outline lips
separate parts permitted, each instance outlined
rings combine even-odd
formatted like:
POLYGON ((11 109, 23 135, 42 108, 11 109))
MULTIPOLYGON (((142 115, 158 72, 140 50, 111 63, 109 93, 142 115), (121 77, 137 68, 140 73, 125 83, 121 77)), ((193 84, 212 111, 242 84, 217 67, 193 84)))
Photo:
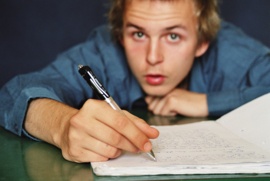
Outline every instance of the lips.
POLYGON ((147 83, 151 85, 161 85, 165 80, 165 76, 161 75, 154 75, 150 74, 145 76, 146 80, 147 83))

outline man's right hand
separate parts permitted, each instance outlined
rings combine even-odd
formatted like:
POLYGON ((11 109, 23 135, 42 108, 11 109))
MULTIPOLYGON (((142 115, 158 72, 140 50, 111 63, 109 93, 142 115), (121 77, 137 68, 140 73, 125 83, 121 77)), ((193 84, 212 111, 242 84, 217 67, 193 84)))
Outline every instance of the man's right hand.
POLYGON ((39 99, 31 102, 26 118, 25 127, 30 134, 61 148, 63 156, 66 160, 77 162, 81 162, 104 161, 110 158, 114 158, 119 156, 123 150, 131 152, 136 152, 140 151, 147 152, 152 149, 149 139, 153 139, 158 137, 159 133, 156 129, 151 127, 139 118, 125 111, 115 111, 104 101, 90 99, 86 101, 82 108, 78 110, 75 109, 55 101, 47 99, 39 99), (43 120, 38 121, 44 112, 43 120), (37 115, 35 114, 40 111, 43 113, 37 115), (35 132, 38 130, 43 130, 40 132, 35 132))

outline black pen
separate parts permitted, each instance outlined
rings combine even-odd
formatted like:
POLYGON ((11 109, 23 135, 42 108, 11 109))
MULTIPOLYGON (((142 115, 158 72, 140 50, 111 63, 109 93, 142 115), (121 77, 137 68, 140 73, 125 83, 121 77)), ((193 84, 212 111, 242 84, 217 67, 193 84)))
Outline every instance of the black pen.
MULTIPOLYGON (((87 66, 79 65, 78 68, 79 68, 79 72, 81 75, 92 89, 93 89, 94 93, 101 99, 104 100, 115 110, 121 111, 120 107, 117 104, 96 77, 95 75, 89 66, 87 66)), ((153 151, 151 150, 150 152, 146 152, 146 154, 150 156, 150 158, 156 161, 156 159, 153 151)))

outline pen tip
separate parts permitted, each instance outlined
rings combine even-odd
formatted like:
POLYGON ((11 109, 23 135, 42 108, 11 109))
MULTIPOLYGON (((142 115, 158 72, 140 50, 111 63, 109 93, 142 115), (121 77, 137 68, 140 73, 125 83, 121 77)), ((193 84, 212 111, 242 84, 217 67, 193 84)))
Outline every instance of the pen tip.
POLYGON ((149 152, 147 152, 147 156, 148 154, 149 156, 152 160, 156 162, 157 160, 155 156, 153 151, 152 150, 149 152))

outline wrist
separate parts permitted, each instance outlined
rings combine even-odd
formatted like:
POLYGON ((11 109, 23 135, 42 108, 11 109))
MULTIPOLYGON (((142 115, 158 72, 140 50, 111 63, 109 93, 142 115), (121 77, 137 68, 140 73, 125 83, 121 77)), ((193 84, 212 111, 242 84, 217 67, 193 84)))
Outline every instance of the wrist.
POLYGON ((52 138, 53 144, 59 148, 61 148, 63 144, 66 144, 63 142, 66 142, 68 136, 70 125, 70 121, 72 117, 76 114, 77 114, 78 110, 65 105, 62 106, 65 106, 61 108, 61 117, 59 117, 59 119, 57 127, 52 134, 52 138))
POLYGON ((207 99, 207 95, 205 94, 201 94, 201 97, 200 106, 201 104, 200 108, 201 112, 201 116, 204 117, 208 116, 208 110, 207 99))

